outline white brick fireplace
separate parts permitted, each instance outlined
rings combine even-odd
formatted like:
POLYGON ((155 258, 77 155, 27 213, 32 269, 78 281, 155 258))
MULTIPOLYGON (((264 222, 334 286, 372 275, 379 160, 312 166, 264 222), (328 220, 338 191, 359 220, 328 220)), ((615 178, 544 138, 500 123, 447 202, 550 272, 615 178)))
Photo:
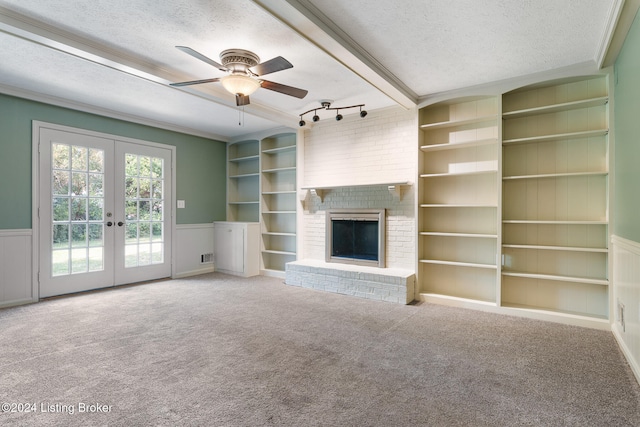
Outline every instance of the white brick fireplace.
POLYGON ((312 129, 304 131, 299 183, 303 212, 298 222, 298 233, 302 244, 298 251, 300 255, 298 261, 287 264, 286 284, 394 302, 407 303, 414 299, 416 251, 415 196, 415 181, 417 166, 416 150, 418 125, 415 112, 396 108, 371 113, 364 119, 356 116, 348 116, 341 122, 319 121, 312 129), (327 211, 336 210, 385 210, 386 246, 384 250, 385 268, 325 262, 326 248, 325 244, 327 211))

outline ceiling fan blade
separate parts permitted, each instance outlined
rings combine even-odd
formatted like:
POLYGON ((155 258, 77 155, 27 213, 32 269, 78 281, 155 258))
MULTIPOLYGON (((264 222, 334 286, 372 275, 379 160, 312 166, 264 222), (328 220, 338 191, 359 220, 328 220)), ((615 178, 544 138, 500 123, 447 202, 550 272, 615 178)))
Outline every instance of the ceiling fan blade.
POLYGON ((261 87, 267 89, 285 94, 291 96, 302 99, 307 95, 308 91, 278 83, 273 82, 265 80, 261 80, 261 87))
POLYGON ((294 67, 289 61, 280 56, 272 59, 254 66, 250 68, 250 71, 259 76, 260 76, 287 69, 294 67))
POLYGON ((220 78, 210 78, 212 79, 207 79, 191 81, 174 83, 170 83, 171 86, 179 87, 206 83, 216 82, 220 80, 220 78))
POLYGON ((222 71, 229 71, 225 67, 213 60, 188 47, 184 46, 176 46, 176 48, 196 58, 217 68, 222 71))
POLYGON ((236 94, 236 105, 239 106, 249 105, 250 103, 250 101, 249 96, 245 95, 236 94))

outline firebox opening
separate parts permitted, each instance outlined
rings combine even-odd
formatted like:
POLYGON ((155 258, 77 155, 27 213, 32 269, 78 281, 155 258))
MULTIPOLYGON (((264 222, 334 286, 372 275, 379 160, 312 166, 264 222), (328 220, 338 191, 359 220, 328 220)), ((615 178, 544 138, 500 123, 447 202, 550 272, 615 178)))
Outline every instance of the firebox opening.
POLYGON ((346 263, 384 267, 385 239, 385 210, 362 210, 358 211, 336 210, 327 213, 326 236, 326 262, 346 263))

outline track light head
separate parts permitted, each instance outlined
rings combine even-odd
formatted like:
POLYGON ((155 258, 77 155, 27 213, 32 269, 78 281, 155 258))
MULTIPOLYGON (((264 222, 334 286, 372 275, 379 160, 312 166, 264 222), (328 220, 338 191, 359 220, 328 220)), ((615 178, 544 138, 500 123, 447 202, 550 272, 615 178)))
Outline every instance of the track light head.
POLYGON ((301 127, 305 126, 306 122, 305 121, 301 119, 299 122, 299 126, 301 127))
POLYGON ((342 115, 338 113, 336 116, 336 121, 339 121, 343 119, 343 116, 342 115))
POLYGON ((368 114, 366 110, 361 110, 360 113, 360 117, 362 118, 366 117, 367 113, 368 114))
POLYGON ((313 114, 315 115, 312 118, 313 122, 318 122, 320 118, 319 117, 317 114, 313 114))

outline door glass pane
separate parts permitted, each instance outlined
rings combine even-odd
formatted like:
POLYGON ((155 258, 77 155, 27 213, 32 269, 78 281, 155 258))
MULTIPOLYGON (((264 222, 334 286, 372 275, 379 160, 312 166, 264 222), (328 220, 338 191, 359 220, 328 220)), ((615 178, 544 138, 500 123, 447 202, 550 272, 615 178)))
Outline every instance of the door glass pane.
POLYGON ((90 149, 80 146, 52 143, 51 175, 52 183, 52 276, 58 276, 95 271, 102 271, 104 267, 104 243, 103 239, 104 207, 103 185, 104 181, 104 150, 90 149))
POLYGON ((125 238, 125 267, 128 268, 156 264, 164 263, 163 215, 164 201, 164 159, 132 154, 125 154, 125 205, 124 215, 126 219, 125 238))

